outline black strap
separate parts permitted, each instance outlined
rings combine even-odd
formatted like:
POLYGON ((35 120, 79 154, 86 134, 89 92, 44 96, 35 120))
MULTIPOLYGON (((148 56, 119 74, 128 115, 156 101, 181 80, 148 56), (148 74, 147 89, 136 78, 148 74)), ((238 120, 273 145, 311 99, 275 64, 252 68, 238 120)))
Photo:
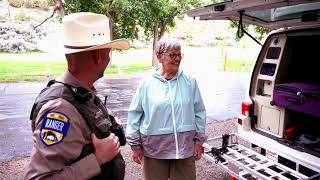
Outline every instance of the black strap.
POLYGON ((244 10, 240 10, 239 13, 240 14, 238 27, 237 34, 238 38, 242 38, 244 34, 243 20, 243 16, 244 10))
POLYGON ((47 85, 47 87, 49 87, 55 83, 59 83, 64 85, 65 86, 70 90, 77 100, 81 102, 85 102, 91 99, 93 96, 90 91, 85 88, 81 87, 82 86, 78 87, 77 87, 67 84, 66 83, 54 80, 50 80, 47 85))

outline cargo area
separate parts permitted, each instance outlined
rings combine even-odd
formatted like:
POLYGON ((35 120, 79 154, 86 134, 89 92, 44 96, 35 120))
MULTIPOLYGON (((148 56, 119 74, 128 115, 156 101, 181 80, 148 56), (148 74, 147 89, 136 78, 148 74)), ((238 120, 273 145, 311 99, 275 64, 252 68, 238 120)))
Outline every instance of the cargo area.
POLYGON ((304 152, 320 157, 320 69, 318 65, 320 60, 320 47, 318 44, 320 41, 319 29, 315 29, 307 32, 297 32, 285 34, 279 34, 269 39, 268 45, 262 51, 260 58, 254 71, 256 79, 253 79, 254 84, 251 84, 252 95, 252 99, 254 103, 254 114, 257 119, 255 126, 256 130, 267 135, 285 145, 304 152), (293 86, 286 90, 284 86, 293 86))
POLYGON ((287 110, 288 120, 287 126, 285 127, 284 131, 284 137, 282 137, 286 140, 283 142, 289 145, 289 146, 294 147, 300 150, 314 155, 320 157, 320 118, 310 115, 303 113, 287 110))
MULTIPOLYGON (((288 60, 288 67, 284 67, 284 69, 288 68, 281 78, 280 78, 278 83, 298 82, 320 84, 320 69, 319 65, 320 59, 320 48, 319 44, 320 40, 320 35, 311 35, 302 36, 296 35, 292 35, 288 34, 286 45, 286 51, 285 53, 287 57, 283 57, 288 60)), ((279 67, 282 68, 282 66, 279 67)))
MULTIPOLYGON (((312 96, 307 93, 303 96, 305 102, 301 102, 298 106, 297 110, 291 110, 285 107, 285 114, 286 122, 284 126, 283 138, 286 140, 285 143, 291 146, 320 157, 320 111, 318 111, 320 107, 320 94, 315 94, 320 92, 317 88, 311 90, 312 96), (312 105, 317 107, 309 107, 305 109, 304 108, 309 101, 313 103, 312 105), (311 114, 308 112, 311 108, 315 108, 315 113, 311 114)), ((320 53, 319 55, 320 48, 318 44, 320 41, 320 35, 297 36, 288 34, 287 43, 287 48, 288 68, 281 78, 278 83, 293 83, 310 84, 320 88, 320 69, 318 65, 320 60, 320 53)))

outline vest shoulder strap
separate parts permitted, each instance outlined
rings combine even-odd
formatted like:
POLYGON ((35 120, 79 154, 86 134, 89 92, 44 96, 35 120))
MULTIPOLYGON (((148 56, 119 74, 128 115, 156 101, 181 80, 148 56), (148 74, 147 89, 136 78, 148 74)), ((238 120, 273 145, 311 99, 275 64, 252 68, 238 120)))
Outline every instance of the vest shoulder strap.
POLYGON ((68 84, 53 80, 48 83, 47 87, 42 90, 36 99, 31 112, 30 116, 32 127, 32 131, 36 130, 35 129, 35 123, 37 115, 44 104, 53 99, 62 98, 71 103, 83 117, 88 125, 98 138, 108 137, 112 123, 109 117, 108 112, 104 105, 98 97, 94 97, 89 91, 82 87, 74 87, 68 84))
POLYGON ((53 100, 58 98, 62 98, 70 102, 76 101, 72 94, 70 90, 66 87, 58 84, 53 86, 48 86, 43 89, 39 94, 36 99, 34 103, 30 114, 30 118, 32 126, 32 131, 34 131, 35 126, 35 122, 37 115, 44 104, 46 104, 48 101, 53 100))

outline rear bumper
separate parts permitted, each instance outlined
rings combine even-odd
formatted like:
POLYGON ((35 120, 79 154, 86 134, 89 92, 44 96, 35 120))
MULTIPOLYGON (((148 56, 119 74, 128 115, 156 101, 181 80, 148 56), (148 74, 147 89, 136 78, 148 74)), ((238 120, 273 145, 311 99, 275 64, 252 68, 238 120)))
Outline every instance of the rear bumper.
POLYGON ((245 131, 239 124, 238 132, 239 136, 249 142, 274 153, 285 158, 290 160, 294 162, 298 165, 299 164, 314 170, 315 171, 320 172, 320 158, 317 157, 307 153, 299 151, 284 145, 272 139, 255 132, 251 130, 245 131))

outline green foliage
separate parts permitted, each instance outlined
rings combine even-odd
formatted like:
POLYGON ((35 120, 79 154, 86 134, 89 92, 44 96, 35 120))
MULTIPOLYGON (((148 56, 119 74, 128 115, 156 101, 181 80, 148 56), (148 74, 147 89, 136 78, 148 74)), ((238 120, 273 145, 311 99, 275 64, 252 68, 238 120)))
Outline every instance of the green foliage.
POLYGON ((0 20, 7 20, 8 18, 8 17, 0 15, 0 20))
MULTIPOLYGON (((253 26, 255 31, 258 35, 258 37, 257 37, 260 42, 266 34, 267 35, 271 30, 266 28, 256 26, 252 25, 250 26, 253 26)), ((233 28, 238 28, 238 26, 239 25, 235 24, 236 23, 239 23, 234 21, 233 22, 231 22, 230 23, 230 27, 233 28), (236 22, 234 23, 233 23, 234 22, 236 22)), ((243 25, 244 29, 248 32, 248 29, 249 25, 244 23, 243 25)), ((236 41, 239 41, 241 38, 238 37, 236 33, 234 37, 236 41)))
POLYGON ((27 0, 24 5, 26 8, 35 8, 39 7, 38 2, 40 1, 36 0, 27 0))
POLYGON ((10 6, 18 8, 22 7, 24 4, 24 0, 8 0, 10 6))
MULTIPOLYGON (((232 28, 236 28, 238 32, 238 22, 234 21, 230 21, 229 27, 230 26, 232 28)), ((238 37, 237 33, 234 34, 234 38, 237 42, 238 41, 243 37, 238 37)), ((243 26, 244 30, 248 32, 248 27, 250 26, 244 23, 243 26)))
POLYGON ((165 30, 168 28, 166 27, 171 28, 175 27, 175 23, 174 18, 176 17, 180 19, 184 17, 186 11, 192 8, 193 7, 200 6, 202 2, 201 0, 154 0, 150 1, 144 1, 140 3, 143 10, 138 12, 140 12, 139 19, 139 25, 144 28, 146 37, 149 37, 153 35, 155 28, 160 28, 160 30, 165 30))
POLYGON ((137 38, 138 34, 137 21, 138 18, 136 10, 136 6, 139 2, 128 0, 115 1, 109 0, 98 0, 100 1, 92 0, 65 0, 65 7, 68 13, 81 12, 92 12, 104 14, 109 17, 112 24, 113 30, 113 38, 127 38, 132 39, 137 38))
POLYGON ((30 20, 30 17, 28 16, 27 15, 22 8, 16 16, 15 15, 15 20, 20 21, 26 21, 30 20))
POLYGON ((153 36, 155 28, 158 27, 165 30, 167 26, 171 27, 171 28, 175 26, 174 18, 178 15, 178 18, 182 18, 186 11, 194 6, 200 6, 202 2, 201 0, 149 0, 145 1, 129 0, 119 0, 115 1, 111 0, 65 0, 65 7, 68 13, 80 12, 83 11, 99 13, 107 15, 111 19, 113 28, 113 38, 122 38, 137 39, 138 37, 139 27, 144 28, 144 34, 146 39, 147 39, 153 36))
POLYGON ((52 4, 52 0, 26 0, 24 6, 27 8, 31 8, 35 9, 48 10, 50 5, 52 4))
POLYGON ((266 28, 255 26, 255 31, 259 34, 258 39, 261 41, 264 37, 264 36, 268 34, 271 30, 266 28))

